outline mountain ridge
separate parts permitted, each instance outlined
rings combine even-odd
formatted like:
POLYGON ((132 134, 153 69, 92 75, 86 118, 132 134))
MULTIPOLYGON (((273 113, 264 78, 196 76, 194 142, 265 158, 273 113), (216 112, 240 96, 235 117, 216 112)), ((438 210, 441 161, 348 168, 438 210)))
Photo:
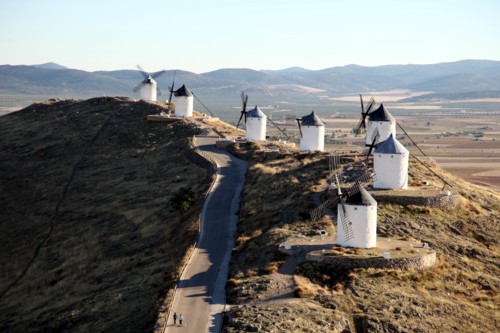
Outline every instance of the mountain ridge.
MULTIPOLYGON (((292 96, 290 92, 279 86, 285 86, 290 84, 324 90, 326 94, 362 93, 372 91, 382 91, 396 89, 408 89, 414 91, 430 91, 436 93, 486 91, 500 89, 500 61, 490 60, 460 60, 462 61, 423 65, 394 65, 372 66, 351 65, 332 67, 319 70, 310 70, 299 67, 292 67, 280 70, 255 70, 247 68, 223 68, 199 74, 183 70, 176 70, 176 87, 184 83, 190 88, 205 94, 222 93, 229 95, 244 90, 254 91, 260 94, 280 94, 285 97, 292 96)), ((131 91, 141 80, 142 76, 138 71, 130 70, 96 71, 91 72, 75 69, 70 69, 54 63, 38 65, 0 65, 0 95, 53 95, 77 98, 108 95, 139 97, 131 91)), ((167 91, 172 83, 174 70, 168 70, 156 80, 161 91, 167 91)), ((300 94, 310 95, 311 91, 300 94)))

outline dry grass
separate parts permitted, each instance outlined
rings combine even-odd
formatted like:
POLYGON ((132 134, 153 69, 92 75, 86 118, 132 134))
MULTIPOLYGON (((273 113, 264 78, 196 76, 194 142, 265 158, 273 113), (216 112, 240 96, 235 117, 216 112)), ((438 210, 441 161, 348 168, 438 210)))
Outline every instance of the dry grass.
POLYGON ((8 290, 0 302, 0 330, 12 332, 53 331, 87 332, 92 331, 151 331, 162 300, 175 282, 180 261, 197 233, 197 206, 182 216, 170 206, 170 199, 180 186, 192 186, 200 196, 205 187, 206 171, 190 163, 184 155, 189 136, 196 132, 192 127, 180 124, 147 123, 144 119, 148 113, 160 113, 156 106, 141 102, 136 103, 112 99, 104 103, 70 101, 36 104, 24 110, 0 118, 0 155, 3 211, 0 226, 0 265, 2 269, 0 284, 2 290, 8 290))
MULTIPOLYGON (((326 307, 336 302, 339 309, 352 316, 353 325, 376 332, 391 331, 460 331, 464 327, 471 327, 480 332, 495 331, 499 300, 500 272, 498 267, 500 199, 496 193, 465 182, 461 179, 448 173, 430 161, 429 166, 446 180, 460 196, 458 207, 447 210, 431 207, 379 204, 378 232, 391 238, 425 241, 438 252, 438 264, 427 270, 406 272, 395 270, 384 271, 371 269, 343 270, 316 263, 302 263, 296 275, 297 293, 301 298, 315 299, 326 307)), ((260 150, 251 151, 241 144, 234 151, 245 156, 250 162, 240 214, 238 233, 240 240, 232 258, 231 274, 233 278, 257 279, 268 272, 258 268, 282 260, 276 256, 276 247, 288 236, 295 236, 299 233, 305 233, 320 226, 310 221, 308 211, 313 206, 311 193, 325 189, 324 177, 326 168, 321 155, 296 153, 278 155, 271 158, 260 150), (271 201, 274 206, 274 212, 266 207, 271 201)), ((413 160, 410 165, 410 183, 420 185, 422 181, 430 181, 430 187, 442 187, 442 181, 418 163, 413 160)), ((356 255, 356 249, 332 248, 337 255, 356 255)), ((357 167, 356 163, 346 165, 343 169, 354 175, 357 167)), ((327 229, 328 219, 321 219, 321 229, 327 229)))

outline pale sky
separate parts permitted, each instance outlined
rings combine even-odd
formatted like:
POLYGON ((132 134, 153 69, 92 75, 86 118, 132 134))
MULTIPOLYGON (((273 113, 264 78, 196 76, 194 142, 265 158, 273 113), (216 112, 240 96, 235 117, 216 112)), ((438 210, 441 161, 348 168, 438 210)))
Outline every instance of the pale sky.
POLYGON ((294 66, 317 69, 354 64, 369 66, 392 64, 426 64, 471 59, 500 60, 500 0, 494 0, 245 0, 175 0, 132 1, 128 0, 0 0, 0 64, 38 64, 52 61, 68 67, 90 71, 101 70, 133 69, 139 63, 150 72, 162 69, 180 69, 201 73, 221 68, 281 69, 294 66))

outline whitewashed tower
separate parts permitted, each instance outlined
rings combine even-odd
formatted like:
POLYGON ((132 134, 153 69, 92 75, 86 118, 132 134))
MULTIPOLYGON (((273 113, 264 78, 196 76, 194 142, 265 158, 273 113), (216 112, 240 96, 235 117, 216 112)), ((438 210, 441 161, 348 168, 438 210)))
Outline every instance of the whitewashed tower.
POLYGON ((375 177, 373 184, 373 188, 382 189, 406 189, 408 186, 408 174, 409 152, 391 133, 388 139, 380 144, 374 149, 373 156, 373 162, 375 177))
POLYGON ((157 95, 160 95, 161 93, 158 88, 157 81, 153 80, 166 72, 164 70, 151 74, 147 73, 139 64, 137 67, 142 74, 144 78, 142 82, 137 85, 133 90, 135 92, 139 91, 142 99, 148 101, 157 101, 157 95))
POLYGON ((175 116, 180 117, 192 117, 193 113, 193 95, 185 85, 181 85, 183 86, 174 92, 175 100, 175 116))
POLYGON ((300 151, 324 151, 325 124, 319 119, 313 111, 311 114, 295 119, 297 120, 301 136, 300 145, 300 151))
POLYGON ((344 247, 369 248, 376 247, 377 212, 377 203, 367 190, 361 188, 359 192, 346 199, 344 206, 340 203, 338 204, 337 215, 337 244, 344 247), (347 223, 352 223, 350 226, 352 233, 352 237, 348 237, 346 231, 342 222, 344 213, 344 207, 345 207, 347 223))
POLYGON ((391 134, 395 136, 396 134, 396 122, 392 115, 388 112, 386 108, 381 104, 379 108, 368 114, 366 121, 366 145, 372 144, 372 134, 377 128, 380 136, 376 144, 385 141, 391 134))
POLYGON ((258 106, 256 106, 251 110, 246 113, 246 139, 249 140, 256 140, 254 141, 266 140, 266 134, 267 116, 262 112, 258 106))

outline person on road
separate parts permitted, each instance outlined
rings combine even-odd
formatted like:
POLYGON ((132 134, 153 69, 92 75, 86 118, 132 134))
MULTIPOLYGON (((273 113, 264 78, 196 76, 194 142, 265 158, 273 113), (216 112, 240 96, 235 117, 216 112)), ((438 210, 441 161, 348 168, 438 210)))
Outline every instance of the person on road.
MULTIPOLYGON (((175 327, 178 317, 176 313, 177 312, 174 312, 173 317, 174 323, 174 325, 175 327)), ((181 322, 182 324, 182 321, 181 322)))
POLYGON ((183 323, 184 318, 182 314, 180 314, 179 317, 179 322, 182 327, 183 323))

